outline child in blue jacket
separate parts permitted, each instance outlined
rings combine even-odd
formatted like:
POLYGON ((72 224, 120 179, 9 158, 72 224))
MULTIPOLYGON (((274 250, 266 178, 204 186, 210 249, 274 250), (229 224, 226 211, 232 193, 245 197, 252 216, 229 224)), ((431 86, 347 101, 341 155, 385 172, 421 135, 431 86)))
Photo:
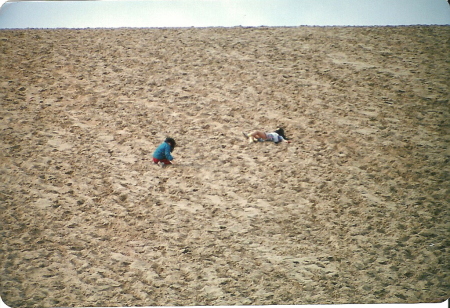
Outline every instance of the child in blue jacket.
POLYGON ((157 164, 161 163, 165 165, 173 164, 173 157, 171 153, 174 149, 176 145, 175 139, 171 138, 166 138, 164 142, 157 147, 153 154, 153 161, 156 165, 157 164))

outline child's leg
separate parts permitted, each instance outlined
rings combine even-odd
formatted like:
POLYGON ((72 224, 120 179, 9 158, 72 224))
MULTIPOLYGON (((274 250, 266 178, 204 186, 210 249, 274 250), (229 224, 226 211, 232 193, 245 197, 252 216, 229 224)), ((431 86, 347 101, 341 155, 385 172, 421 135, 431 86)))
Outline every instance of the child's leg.
POLYGON ((266 140, 267 138, 265 133, 260 131, 255 131, 251 133, 250 132, 249 137, 252 137, 256 139, 261 139, 266 140))
POLYGON ((154 158, 153 159, 154 164, 163 163, 164 165, 168 165, 173 163, 167 159, 163 159, 161 160, 154 158))
POLYGON ((267 138, 265 133, 260 131, 255 131, 248 134, 244 133, 244 136, 249 139, 249 143, 252 143, 258 140, 260 141, 264 141, 267 138))

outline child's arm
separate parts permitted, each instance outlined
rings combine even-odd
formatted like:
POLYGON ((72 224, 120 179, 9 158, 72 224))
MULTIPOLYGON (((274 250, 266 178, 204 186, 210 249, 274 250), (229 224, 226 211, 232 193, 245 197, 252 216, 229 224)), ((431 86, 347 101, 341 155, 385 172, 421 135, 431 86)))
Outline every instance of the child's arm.
POLYGON ((282 136, 279 136, 283 142, 290 143, 291 143, 291 141, 283 138, 282 136))
POLYGON ((165 151, 165 155, 168 160, 172 162, 173 158, 170 151, 170 145, 166 143, 165 151))

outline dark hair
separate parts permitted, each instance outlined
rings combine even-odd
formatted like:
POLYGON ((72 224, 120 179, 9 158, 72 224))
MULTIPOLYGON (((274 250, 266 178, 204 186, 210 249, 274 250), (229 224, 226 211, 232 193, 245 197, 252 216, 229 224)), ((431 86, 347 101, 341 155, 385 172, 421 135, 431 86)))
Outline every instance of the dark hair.
POLYGON ((171 152, 173 151, 176 145, 176 143, 174 139, 169 137, 165 139, 165 142, 169 144, 171 148, 171 152))
POLYGON ((288 139, 285 135, 285 133, 283 128, 277 128, 279 129, 275 130, 275 134, 276 133, 282 137, 284 138, 282 139, 288 140, 288 139))

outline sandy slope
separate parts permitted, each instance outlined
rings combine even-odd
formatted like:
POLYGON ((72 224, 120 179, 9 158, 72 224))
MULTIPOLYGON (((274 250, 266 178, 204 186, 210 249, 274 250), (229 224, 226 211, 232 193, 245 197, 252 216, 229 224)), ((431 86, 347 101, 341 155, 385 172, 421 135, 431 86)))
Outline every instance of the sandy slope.
POLYGON ((304 27, 296 28, 40 30, 0 31, 0 137, 1 299, 11 307, 98 306, 323 304, 328 303, 406 303, 442 301, 449 296, 449 183, 449 27, 320 28, 304 27), (151 164, 151 153, 166 136, 173 136, 180 145, 173 154, 180 164, 162 169, 151 164), (241 131, 274 129, 283 125, 293 144, 246 143, 241 131))

